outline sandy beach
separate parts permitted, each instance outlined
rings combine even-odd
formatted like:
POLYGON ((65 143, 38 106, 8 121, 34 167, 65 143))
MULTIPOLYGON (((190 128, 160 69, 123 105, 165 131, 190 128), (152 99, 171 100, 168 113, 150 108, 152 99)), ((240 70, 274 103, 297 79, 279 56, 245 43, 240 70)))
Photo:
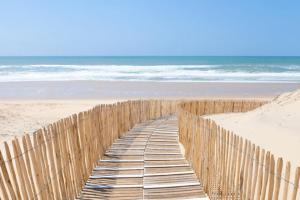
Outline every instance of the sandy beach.
POLYGON ((285 91, 291 91, 300 86, 300 84, 288 84, 270 83, 266 84, 252 83, 221 83, 181 82, 174 83, 168 82, 155 82, 105 81, 56 81, 54 82, 14 82, 0 83, 0 142, 6 141, 24 134, 25 133, 30 133, 48 124, 75 113, 89 109, 98 104, 109 103, 131 99, 163 98, 174 99, 222 98, 259 98, 270 99, 285 91))
POLYGON ((281 93, 294 90, 300 87, 300 83, 240 83, 218 82, 166 82, 144 81, 26 81, 24 82, 0 82, 0 100, 31 100, 68 99, 72 100, 73 99, 94 99, 98 100, 109 99, 130 99, 153 98, 241 98, 270 98, 281 94, 281 93))
POLYGON ((25 133, 31 133, 40 128, 48 124, 56 121, 60 119, 82 111, 88 110, 96 105, 101 104, 112 103, 117 100, 38 100, 14 100, 12 101, 0 101, 0 143, 10 140, 16 137, 22 136, 25 133))

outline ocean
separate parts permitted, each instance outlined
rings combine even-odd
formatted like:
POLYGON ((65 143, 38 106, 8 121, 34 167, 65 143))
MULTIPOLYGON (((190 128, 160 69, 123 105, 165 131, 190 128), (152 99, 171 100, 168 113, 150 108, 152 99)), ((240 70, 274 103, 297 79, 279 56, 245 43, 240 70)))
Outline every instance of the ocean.
POLYGON ((203 56, 181 57, 182 56, 166 57, 151 56, 143 57, 82 57, 75 57, 0 57, 0 82, 21 81, 47 81, 70 80, 101 80, 118 81, 122 80, 137 81, 154 81, 177 82, 275 82, 300 83, 300 57, 242 57, 229 57, 203 56))

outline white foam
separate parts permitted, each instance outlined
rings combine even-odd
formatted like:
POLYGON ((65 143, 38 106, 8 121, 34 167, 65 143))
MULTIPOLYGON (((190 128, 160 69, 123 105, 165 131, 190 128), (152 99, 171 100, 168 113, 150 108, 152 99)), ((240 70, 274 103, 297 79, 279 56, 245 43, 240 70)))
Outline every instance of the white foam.
POLYGON ((120 80, 143 81, 147 80, 164 81, 210 81, 233 82, 300 82, 300 70, 295 72, 250 72, 242 71, 234 72, 226 70, 219 65, 156 65, 150 66, 112 65, 66 65, 42 64, 38 65, 0 65, 0 82, 15 81, 44 81, 67 80, 120 80))

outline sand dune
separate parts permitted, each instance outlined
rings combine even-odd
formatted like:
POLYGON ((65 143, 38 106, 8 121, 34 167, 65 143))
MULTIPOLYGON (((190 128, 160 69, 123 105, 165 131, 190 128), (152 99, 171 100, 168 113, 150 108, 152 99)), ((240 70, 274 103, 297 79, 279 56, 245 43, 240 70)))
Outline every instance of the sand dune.
POLYGON ((250 140, 256 144, 267 150, 269 150, 278 157, 283 157, 284 160, 290 160, 293 166, 300 166, 300 159, 299 155, 300 149, 300 89, 293 92, 285 93, 275 98, 269 103, 255 110, 245 113, 234 113, 206 116, 214 120, 225 129, 230 130, 239 135, 250 140))

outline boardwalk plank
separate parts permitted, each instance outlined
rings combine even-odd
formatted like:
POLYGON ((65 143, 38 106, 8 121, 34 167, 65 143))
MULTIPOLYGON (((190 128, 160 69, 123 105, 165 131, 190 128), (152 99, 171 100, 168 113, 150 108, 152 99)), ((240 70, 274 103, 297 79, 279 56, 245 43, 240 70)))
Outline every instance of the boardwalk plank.
POLYGON ((207 197, 193 170, 185 159, 181 152, 178 137, 177 122, 174 117, 170 117, 149 121, 138 125, 116 141, 111 148, 107 150, 103 158, 98 162, 81 193, 80 199, 120 199, 124 200, 143 199, 206 199, 207 197))

